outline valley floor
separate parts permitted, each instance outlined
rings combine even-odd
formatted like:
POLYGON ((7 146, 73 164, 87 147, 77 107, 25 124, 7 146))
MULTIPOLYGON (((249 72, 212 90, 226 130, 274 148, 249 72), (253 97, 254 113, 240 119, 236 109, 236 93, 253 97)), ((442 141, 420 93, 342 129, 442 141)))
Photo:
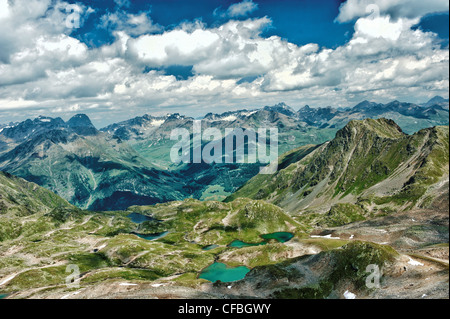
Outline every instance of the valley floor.
MULTIPOLYGON (((212 231, 199 230, 204 223, 212 222, 212 214, 192 225, 191 233, 180 232, 179 225, 172 224, 171 237, 150 241, 125 233, 113 235, 118 229, 131 229, 136 226, 125 217, 129 212, 106 213, 68 220, 54 229, 48 229, 42 232, 42 242, 37 237, 20 238, 0 243, 0 293, 7 294, 6 298, 54 298, 61 299, 84 298, 160 298, 198 298, 345 298, 344 294, 350 292, 360 298, 449 298, 448 253, 448 212, 436 210, 412 210, 332 228, 318 229, 308 235, 298 230, 297 225, 291 224, 289 230, 294 231, 295 237, 284 243, 270 241, 267 245, 238 248, 226 247, 229 234, 218 232, 219 247, 207 251, 201 249, 212 231), (232 266, 245 265, 252 269, 243 280, 228 283, 211 282, 198 278, 200 270, 215 261, 220 261, 232 266), (369 289, 359 284, 369 273, 360 278, 360 261, 367 263, 372 261, 383 267, 380 288, 369 289), (79 288, 68 288, 65 283, 66 266, 73 263, 80 266, 81 279, 79 288), (357 269, 348 273, 347 264, 337 278, 334 273, 342 261, 357 269), (333 285, 328 288, 325 283, 333 285)), ((159 211, 152 211, 158 216, 180 220, 201 207, 226 204, 215 202, 179 202, 162 205, 159 211), (171 211, 178 211, 176 215, 169 217, 171 211)), ((232 225, 234 216, 239 215, 239 207, 235 212, 222 214, 216 217, 232 225)), ((30 216, 22 221, 24 225, 37 222, 45 217, 30 216)), ((252 241, 243 235, 242 240, 252 241)), ((232 232, 232 237, 240 235, 232 232)))

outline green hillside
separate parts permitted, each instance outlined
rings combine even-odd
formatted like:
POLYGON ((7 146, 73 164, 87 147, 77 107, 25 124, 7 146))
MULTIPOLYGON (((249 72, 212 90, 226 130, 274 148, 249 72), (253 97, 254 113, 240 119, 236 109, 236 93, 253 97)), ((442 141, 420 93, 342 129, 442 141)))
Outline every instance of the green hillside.
MULTIPOLYGON (((303 147, 293 152, 299 160, 271 175, 257 175, 226 200, 244 196, 256 199, 263 199, 282 207, 295 214, 305 210, 321 212, 327 211, 334 205, 340 203, 356 204, 366 209, 372 209, 388 205, 404 209, 414 207, 418 205, 425 206, 433 200, 433 194, 427 194, 428 199, 424 198, 427 189, 448 176, 449 147, 448 142, 448 126, 435 127, 422 130, 412 135, 405 135, 393 121, 382 119, 375 120, 369 119, 361 121, 352 121, 337 133, 335 138, 329 142, 321 145, 305 156, 303 147)), ((279 160, 282 164, 284 156, 279 160)))

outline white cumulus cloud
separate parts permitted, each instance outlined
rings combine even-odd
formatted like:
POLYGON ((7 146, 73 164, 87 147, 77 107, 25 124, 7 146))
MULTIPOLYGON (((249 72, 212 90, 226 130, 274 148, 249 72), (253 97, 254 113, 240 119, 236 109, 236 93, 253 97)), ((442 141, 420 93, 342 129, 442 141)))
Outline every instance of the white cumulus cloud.
POLYGON ((374 8, 375 14, 388 15, 394 18, 402 17, 411 19, 418 18, 430 13, 444 12, 449 10, 449 0, 366 0, 348 0, 340 6, 338 17, 335 19, 340 22, 346 22, 361 17, 367 16, 374 8))
MULTIPOLYGON (((448 48, 441 48, 434 33, 412 29, 424 11, 409 15, 398 8, 399 16, 389 15, 380 0, 380 15, 367 14, 363 4, 361 13, 348 13, 345 8, 361 1, 348 1, 341 9, 344 18, 356 17, 354 32, 348 42, 334 49, 324 48, 315 43, 297 45, 277 36, 264 37, 263 32, 272 22, 269 17, 225 21, 221 24, 210 27, 200 21, 186 22, 168 31, 153 23, 149 11, 130 15, 121 9, 103 16, 101 27, 109 29, 115 37, 113 43, 91 48, 72 36, 64 22, 68 15, 63 2, 17 0, 13 2, 0 1, 2 28, 6 31, 0 33, 0 122, 8 122, 13 118, 52 113, 59 116, 67 116, 72 112, 88 112, 95 122, 103 123, 148 113, 159 114, 176 112, 199 115, 212 111, 269 105, 284 101, 296 108, 307 103, 314 106, 348 106, 366 99, 384 102, 394 99, 422 102, 435 95, 448 96, 448 83, 449 55, 448 48), (178 78, 164 69, 172 66, 192 67, 192 76, 178 78)), ((82 18, 93 10, 80 6, 82 18)))
POLYGON ((253 2, 252 0, 244 0, 244 1, 230 5, 227 10, 223 11, 219 8, 215 10, 214 14, 222 17, 235 18, 245 17, 247 16, 251 13, 258 9, 258 4, 253 2))
POLYGON ((164 29, 159 25, 154 23, 149 16, 149 12, 141 12, 137 14, 131 14, 120 10, 112 13, 107 13, 101 17, 101 22, 100 27, 106 29, 117 32, 118 31, 123 31, 128 34, 132 36, 137 36, 148 33, 158 32, 164 29))

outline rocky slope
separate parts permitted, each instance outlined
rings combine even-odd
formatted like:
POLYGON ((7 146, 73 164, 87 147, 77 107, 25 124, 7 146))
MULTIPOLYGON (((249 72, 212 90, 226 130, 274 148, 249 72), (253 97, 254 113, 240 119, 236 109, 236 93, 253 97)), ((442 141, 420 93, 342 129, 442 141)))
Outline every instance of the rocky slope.
POLYGON ((374 120, 368 119, 361 121, 352 121, 337 133, 333 140, 322 145, 309 154, 304 154, 302 149, 297 151, 299 160, 282 169, 272 176, 257 175, 229 198, 248 197, 256 199, 264 199, 281 207, 296 215, 303 215, 317 213, 328 214, 317 219, 320 223, 344 223, 364 218, 369 215, 387 211, 411 209, 415 207, 427 208, 436 197, 443 193, 448 193, 448 149, 448 127, 435 127, 422 130, 412 135, 405 135, 393 121, 382 119, 374 120))
POLYGON ((42 211, 47 212, 55 208, 62 207, 73 207, 68 202, 51 192, 33 183, 30 183, 22 179, 0 171, 0 214, 5 214, 12 211, 19 215, 27 215, 42 211))

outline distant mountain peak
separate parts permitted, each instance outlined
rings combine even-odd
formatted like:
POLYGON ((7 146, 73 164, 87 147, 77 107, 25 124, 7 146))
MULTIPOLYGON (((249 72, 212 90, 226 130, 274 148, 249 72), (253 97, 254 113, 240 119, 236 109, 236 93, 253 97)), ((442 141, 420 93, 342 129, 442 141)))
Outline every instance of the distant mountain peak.
POLYGON ((368 101, 369 100, 364 100, 353 107, 353 109, 358 110, 366 110, 371 108, 376 105, 377 105, 377 103, 368 101))
POLYGON ((438 104, 438 105, 441 104, 448 103, 449 101, 449 100, 444 98, 440 96, 435 96, 432 98, 427 102, 423 104, 423 106, 428 107, 438 104))
POLYGON ((278 107, 287 109, 291 109, 290 108, 286 103, 282 102, 281 102, 277 104, 273 107, 278 107))
POLYGON ((59 117, 55 118, 54 118, 46 116, 40 115, 39 116, 35 118, 32 122, 36 123, 43 122, 53 122, 61 124, 65 122, 59 117))
POLYGON ((428 103, 430 103, 430 102, 432 103, 439 102, 437 103, 441 102, 445 102, 449 100, 447 99, 442 98, 444 97, 439 96, 435 96, 429 100, 428 103))
POLYGON ((399 138, 405 135, 402 130, 393 120, 384 118, 374 119, 369 118, 361 120, 352 120, 343 128, 337 132, 336 136, 355 135, 361 133, 365 134, 369 132, 375 133, 378 137, 387 138, 399 138))
POLYGON ((184 115, 180 115, 180 113, 168 113, 166 116, 166 118, 171 120, 176 119, 181 119, 186 117, 184 115))
POLYGON ((76 115, 75 115, 67 121, 67 125, 70 127, 78 127, 82 126, 86 127, 86 126, 90 127, 94 127, 89 117, 85 114, 78 114, 76 115))
POLYGON ((85 114, 76 114, 66 122, 67 126, 80 135, 93 135, 97 133, 97 131, 95 127, 92 123, 88 116, 85 114))
POLYGON ((262 109, 268 111, 273 111, 287 115, 291 116, 291 115, 295 114, 295 111, 289 106, 283 102, 282 102, 272 106, 266 106, 262 109))

